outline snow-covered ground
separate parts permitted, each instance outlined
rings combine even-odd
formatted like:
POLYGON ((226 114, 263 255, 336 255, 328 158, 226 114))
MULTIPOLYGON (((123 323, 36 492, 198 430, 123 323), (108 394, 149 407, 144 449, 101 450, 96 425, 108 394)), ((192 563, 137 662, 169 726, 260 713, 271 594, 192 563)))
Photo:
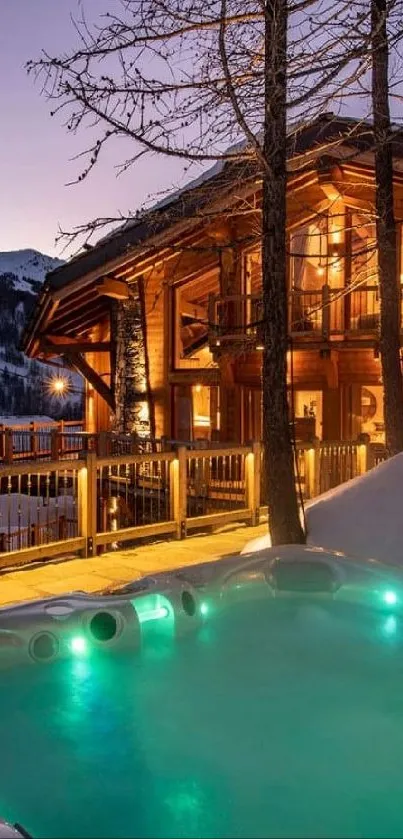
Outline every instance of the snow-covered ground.
POLYGON ((29 496, 16 493, 0 494, 0 546, 2 537, 6 539, 5 550, 13 550, 25 548, 30 546, 32 537, 31 528, 37 528, 40 533, 40 542, 47 542, 59 539, 59 523, 62 518, 73 525, 77 519, 77 506, 75 498, 71 495, 67 494, 47 499, 34 495, 29 496))
POLYGON ((47 503, 44 497, 34 495, 28 496, 23 494, 13 493, 0 495, 0 531, 7 531, 9 528, 13 530, 19 527, 26 527, 29 523, 43 524, 61 515, 72 516, 75 506, 75 501, 72 495, 67 494, 49 498, 47 503))
MULTIPOLYGON (((403 565, 403 453, 384 462, 364 475, 347 482, 312 500, 306 504, 307 540, 309 545, 342 552, 353 557, 366 558, 374 558, 383 562, 403 565)), ((269 535, 251 541, 245 546, 242 553, 260 550, 271 546, 270 537, 269 535)))

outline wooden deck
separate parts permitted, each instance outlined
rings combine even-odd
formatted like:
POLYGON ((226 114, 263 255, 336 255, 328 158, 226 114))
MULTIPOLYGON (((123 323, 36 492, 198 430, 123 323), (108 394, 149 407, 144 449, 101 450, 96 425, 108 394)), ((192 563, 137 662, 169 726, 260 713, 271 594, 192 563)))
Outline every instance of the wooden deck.
MULTIPOLYGON (((113 547, 119 550, 123 544, 139 544, 144 539, 167 538, 185 539, 189 533, 242 522, 255 526, 267 512, 263 481, 264 467, 262 450, 259 442, 246 446, 231 446, 197 450, 181 445, 167 451, 100 456, 89 450, 69 459, 20 462, 0 465, 0 569, 49 559, 73 552, 89 557, 113 547)), ((385 453, 364 442, 317 443, 298 444, 297 453, 296 482, 306 500, 369 470, 385 457, 385 453)))

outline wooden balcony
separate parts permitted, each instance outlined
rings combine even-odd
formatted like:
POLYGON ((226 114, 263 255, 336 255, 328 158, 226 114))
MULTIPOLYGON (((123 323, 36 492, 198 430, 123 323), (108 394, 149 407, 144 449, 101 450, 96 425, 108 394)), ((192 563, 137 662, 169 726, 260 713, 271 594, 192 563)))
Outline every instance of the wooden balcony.
MULTIPOLYGON (((294 290, 289 295, 289 310, 288 315, 289 333, 294 343, 303 346, 322 345, 331 342, 374 345, 377 341, 379 330, 379 287, 374 284, 356 287, 350 291, 346 288, 332 288, 326 284, 319 290, 294 290)), ((230 347, 235 349, 237 345, 244 350, 262 349, 263 343, 263 306, 261 294, 227 296, 211 295, 209 301, 209 340, 211 351, 216 354, 230 347)))

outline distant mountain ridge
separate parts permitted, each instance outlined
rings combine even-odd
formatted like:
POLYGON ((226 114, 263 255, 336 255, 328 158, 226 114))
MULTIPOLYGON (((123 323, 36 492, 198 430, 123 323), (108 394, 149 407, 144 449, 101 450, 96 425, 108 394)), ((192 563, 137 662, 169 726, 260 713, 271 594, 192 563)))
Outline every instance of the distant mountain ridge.
POLYGON ((15 283, 22 290, 26 290, 24 283, 29 286, 32 281, 42 283, 47 273, 64 264, 64 260, 49 256, 33 249, 24 249, 19 251, 0 252, 0 275, 7 274, 11 274, 16 278, 15 283))
MULTIPOLYGON (((33 249, 25 249, 17 251, 0 252, 0 414, 26 415, 31 414, 45 414, 57 418, 61 416, 74 418, 82 416, 81 399, 79 393, 72 393, 68 399, 57 399, 49 393, 48 380, 57 374, 55 368, 27 358, 19 349, 20 337, 34 304, 36 295, 39 291, 47 273, 63 264, 62 260, 47 255, 33 249)), ((73 389, 82 390, 82 384, 79 376, 73 376, 73 389)))

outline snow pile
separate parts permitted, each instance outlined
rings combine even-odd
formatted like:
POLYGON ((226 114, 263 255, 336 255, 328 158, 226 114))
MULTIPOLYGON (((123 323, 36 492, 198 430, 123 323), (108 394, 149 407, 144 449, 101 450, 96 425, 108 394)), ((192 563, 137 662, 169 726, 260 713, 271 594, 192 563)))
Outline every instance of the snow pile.
POLYGON ((75 497, 66 494, 61 496, 46 499, 40 496, 12 493, 0 495, 0 550, 18 550, 32 546, 33 531, 39 531, 39 542, 46 542, 58 540, 63 533, 74 533, 77 522, 77 509, 75 497))
MULTIPOLYGON (((358 558, 374 558, 380 561, 403 565, 403 453, 384 462, 364 475, 353 479, 308 502, 306 509, 308 536, 307 543, 311 545, 342 552, 358 558)), ((242 553, 260 550, 271 546, 270 535, 248 542, 242 553)))
POLYGON ((9 532, 24 528, 31 524, 41 525, 54 521, 61 516, 72 516, 75 509, 75 499, 70 495, 63 495, 46 499, 39 495, 27 495, 16 493, 0 494, 0 532, 9 532))

